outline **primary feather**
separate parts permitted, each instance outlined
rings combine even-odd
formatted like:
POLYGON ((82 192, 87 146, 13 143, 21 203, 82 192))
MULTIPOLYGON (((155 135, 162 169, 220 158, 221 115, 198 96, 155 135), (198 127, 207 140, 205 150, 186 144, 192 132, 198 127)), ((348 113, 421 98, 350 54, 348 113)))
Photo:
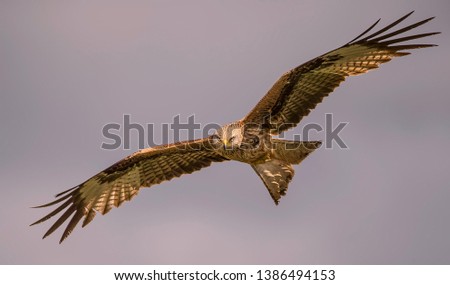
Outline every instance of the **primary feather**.
POLYGON ((71 233, 80 220, 84 217, 83 227, 90 223, 97 213, 106 214, 114 207, 120 206, 123 202, 128 201, 138 194, 139 189, 143 187, 149 187, 182 175, 191 173, 210 166, 212 162, 219 162, 227 159, 213 152, 207 139, 184 142, 141 150, 123 159, 79 185, 57 195, 55 201, 36 208, 51 206, 63 202, 61 206, 33 224, 34 225, 45 221, 59 213, 65 211, 45 234, 43 238, 51 234, 73 214, 72 218, 68 224, 61 238, 60 243, 71 233))
POLYGON ((254 123, 263 124, 270 128, 272 134, 279 134, 288 129, 294 127, 306 116, 327 96, 349 76, 363 74, 396 57, 408 55, 410 50, 435 46, 431 44, 409 44, 393 45, 400 43, 437 34, 439 33, 426 33, 397 38, 395 36, 402 34, 426 23, 434 18, 427 19, 381 36, 379 35, 389 31, 410 16, 412 12, 374 33, 361 39, 365 35, 369 32, 378 24, 379 20, 353 40, 339 48, 331 51, 315 58, 293 69, 281 76, 273 86, 248 115, 244 119, 244 123, 254 123))

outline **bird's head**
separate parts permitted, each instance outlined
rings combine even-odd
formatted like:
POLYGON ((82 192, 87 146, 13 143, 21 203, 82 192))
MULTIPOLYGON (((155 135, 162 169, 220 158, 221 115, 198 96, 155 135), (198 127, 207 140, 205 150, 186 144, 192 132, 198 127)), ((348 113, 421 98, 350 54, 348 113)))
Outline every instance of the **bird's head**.
POLYGON ((212 141, 213 145, 221 148, 230 150, 231 149, 235 149, 239 148, 242 142, 243 138, 243 129, 240 123, 234 123, 225 125, 219 129, 210 137, 212 141))

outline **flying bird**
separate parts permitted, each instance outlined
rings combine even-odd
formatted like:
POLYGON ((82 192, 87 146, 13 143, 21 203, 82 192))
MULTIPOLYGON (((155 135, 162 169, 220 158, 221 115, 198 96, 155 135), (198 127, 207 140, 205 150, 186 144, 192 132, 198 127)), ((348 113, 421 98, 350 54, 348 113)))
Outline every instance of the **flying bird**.
POLYGON ((232 160, 243 162, 250 165, 263 182, 275 204, 284 196, 294 175, 293 165, 298 164, 322 144, 318 141, 295 141, 278 139, 273 137, 295 126, 343 81, 349 76, 363 74, 396 57, 408 55, 410 50, 437 46, 433 44, 417 44, 405 42, 438 34, 437 32, 416 34, 407 36, 402 34, 431 21, 434 17, 397 29, 393 29, 413 13, 411 12, 376 32, 368 34, 378 24, 379 20, 350 42, 340 47, 313 59, 283 74, 266 94, 244 118, 223 126, 210 136, 202 139, 174 143, 140 150, 114 164, 80 184, 56 195, 56 200, 35 208, 59 205, 56 209, 31 225, 43 222, 58 214, 63 213, 45 234, 43 238, 51 234, 67 220, 71 217, 62 235, 60 242, 64 241, 83 218, 82 228, 90 223, 98 212, 104 214, 136 196, 141 188, 155 185, 209 166, 214 162, 222 162, 232 160))

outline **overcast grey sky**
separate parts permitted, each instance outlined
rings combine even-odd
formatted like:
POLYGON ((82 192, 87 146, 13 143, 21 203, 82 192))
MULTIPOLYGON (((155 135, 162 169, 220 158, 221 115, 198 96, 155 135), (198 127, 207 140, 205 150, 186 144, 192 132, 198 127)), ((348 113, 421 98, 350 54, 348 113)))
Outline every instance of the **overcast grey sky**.
MULTIPOLYGON (((333 264, 450 264, 450 181, 450 112, 449 75, 450 1, 188 1, 111 1, 4 1, 0 2, 0 179, 2 186, 0 264, 263 264, 328 263, 333 264), (60 230, 45 240, 40 240, 51 222, 32 227, 27 226, 51 210, 29 208, 52 200, 53 195, 76 185, 137 149, 137 140, 132 141, 132 150, 102 151, 102 126, 112 122, 121 122, 125 113, 136 123, 168 123, 179 113, 183 121, 193 113, 198 123, 225 123, 241 118, 252 108, 282 73, 312 58, 346 43, 381 17, 383 26, 412 10, 416 10, 408 23, 435 16, 435 20, 417 30, 421 32, 440 31, 444 34, 422 41, 441 45, 436 48, 416 51, 410 56, 397 59, 368 74, 349 79, 311 113, 302 123, 325 123, 325 113, 333 113, 335 121, 350 122, 341 135, 350 149, 319 149, 295 169, 296 173, 287 195, 276 208, 260 180, 249 166, 235 162, 223 163, 148 189, 142 189, 136 198, 104 216, 99 215, 87 228, 77 227, 68 240, 59 246, 60 230)), ((312 139, 325 139, 320 132, 312 139)), ((299 132, 301 125, 288 135, 299 132)))

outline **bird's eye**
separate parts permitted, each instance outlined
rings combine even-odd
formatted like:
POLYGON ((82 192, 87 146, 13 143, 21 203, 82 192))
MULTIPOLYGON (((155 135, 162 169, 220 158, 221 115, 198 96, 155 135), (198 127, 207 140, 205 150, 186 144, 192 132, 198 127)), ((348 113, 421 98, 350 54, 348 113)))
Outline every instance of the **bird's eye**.
POLYGON ((234 136, 229 139, 229 143, 232 143, 234 141, 235 137, 234 136))
POLYGON ((220 137, 216 134, 214 134, 210 137, 213 142, 218 142, 220 139, 220 137))

